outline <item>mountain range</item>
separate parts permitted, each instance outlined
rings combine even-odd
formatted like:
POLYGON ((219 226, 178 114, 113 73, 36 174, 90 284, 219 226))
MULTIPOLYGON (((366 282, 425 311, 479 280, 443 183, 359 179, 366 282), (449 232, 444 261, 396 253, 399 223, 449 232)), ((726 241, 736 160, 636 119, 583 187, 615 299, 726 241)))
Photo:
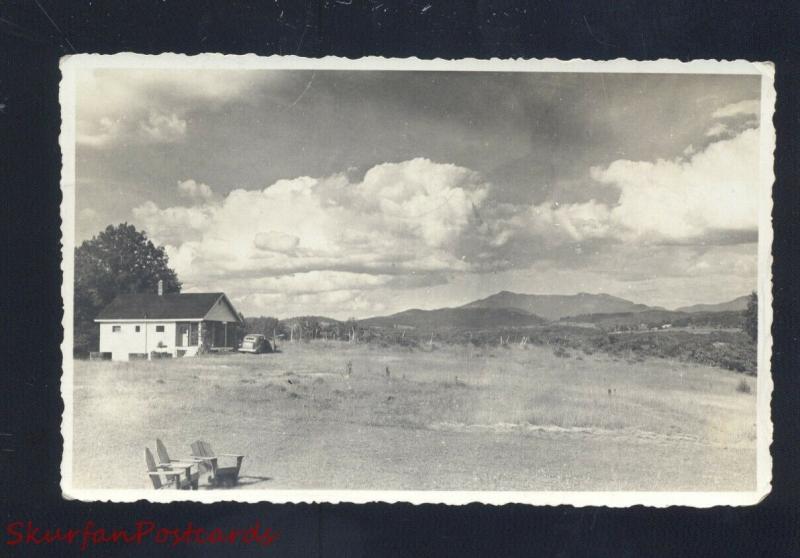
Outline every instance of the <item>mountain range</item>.
MULTIPOLYGON (((736 314, 746 308, 748 296, 743 296, 731 301, 717 304, 702 304, 671 310, 656 306, 649 306, 604 293, 597 294, 583 293, 572 295, 536 295, 502 291, 488 297, 454 308, 445 308, 429 310, 412 309, 387 316, 382 316, 359 320, 360 325, 368 327, 409 327, 421 329, 478 327, 482 328, 534 326, 554 321, 568 321, 587 322, 610 325, 649 323, 666 323, 679 320, 690 322, 708 320, 710 314, 736 314)), ((725 321, 731 321, 738 317, 725 315, 725 321)))
MULTIPOLYGON (((390 315, 357 320, 362 327, 407 328, 418 329, 524 327, 540 325, 550 322, 579 322, 610 326, 669 323, 713 323, 736 324, 741 318, 741 311, 746 309, 749 296, 742 296, 730 301, 716 304, 700 304, 669 310, 656 306, 650 306, 603 293, 596 294, 580 293, 573 295, 537 295, 501 291, 490 296, 458 307, 427 310, 411 309, 390 315)), ((281 320, 285 324, 316 322, 325 325, 343 325, 341 321, 321 316, 307 316, 281 320)))
POLYGON ((631 301, 603 293, 599 294, 579 293, 575 295, 546 295, 522 294, 506 291, 502 291, 486 298, 468 303, 460 308, 511 308, 523 310, 551 321, 559 320, 566 317, 587 314, 628 313, 662 308, 638 304, 631 301))
POLYGON ((735 311, 744 311, 747 307, 750 296, 749 295, 745 295, 730 301, 716 304, 698 304, 690 306, 682 307, 676 309, 677 312, 695 313, 698 312, 712 312, 735 311))

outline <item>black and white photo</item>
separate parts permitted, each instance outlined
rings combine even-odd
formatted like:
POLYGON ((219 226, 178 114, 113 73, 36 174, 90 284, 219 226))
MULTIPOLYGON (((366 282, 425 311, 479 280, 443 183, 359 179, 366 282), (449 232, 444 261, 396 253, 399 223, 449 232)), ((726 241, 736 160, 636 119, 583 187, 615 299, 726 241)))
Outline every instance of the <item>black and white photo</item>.
POLYGON ((69 57, 62 62, 64 382, 62 489, 70 497, 89 500, 393 501, 621 505, 753 504, 770 491, 771 207, 774 90, 771 65, 742 62, 401 61, 125 54, 69 57))

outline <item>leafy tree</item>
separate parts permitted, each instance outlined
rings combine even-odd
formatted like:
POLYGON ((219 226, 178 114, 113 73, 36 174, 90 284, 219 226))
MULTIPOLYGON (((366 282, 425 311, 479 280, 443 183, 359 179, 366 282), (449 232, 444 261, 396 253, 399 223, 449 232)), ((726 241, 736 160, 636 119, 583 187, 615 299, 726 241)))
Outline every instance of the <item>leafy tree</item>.
POLYGON ((79 355, 97 349, 99 332, 97 326, 93 321, 103 307, 110 303, 116 295, 123 293, 156 293, 159 279, 163 281, 164 293, 180 293, 181 284, 174 270, 170 268, 164 248, 155 246, 143 231, 137 231, 133 225, 123 223, 115 227, 111 225, 91 239, 83 242, 75 251, 74 317, 75 321, 74 352, 79 355))
POLYGON ((758 336, 758 301, 756 292, 752 292, 749 298, 746 310, 745 311, 745 319, 743 328, 753 341, 756 341, 758 336))

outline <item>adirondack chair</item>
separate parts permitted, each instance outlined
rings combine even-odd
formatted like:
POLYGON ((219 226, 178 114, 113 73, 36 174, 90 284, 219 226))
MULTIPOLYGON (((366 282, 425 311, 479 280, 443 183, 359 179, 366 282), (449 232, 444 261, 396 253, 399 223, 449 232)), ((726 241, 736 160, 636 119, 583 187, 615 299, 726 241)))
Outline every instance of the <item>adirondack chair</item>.
POLYGON ((164 443, 161 439, 157 438, 156 440, 156 444, 158 460, 157 467, 178 467, 187 464, 198 465, 198 470, 194 473, 197 478, 205 471, 201 468, 204 460, 193 456, 183 457, 176 459, 171 458, 164 443))
POLYGON ((175 464, 191 463, 192 464, 198 464, 203 460, 193 457, 184 457, 177 459, 172 459, 169 454, 165 445, 161 439, 157 438, 156 443, 158 461, 157 465, 160 467, 165 466, 169 467, 175 464))
POLYGON ((191 444, 192 456, 204 460, 200 465, 201 469, 205 469, 210 472, 209 482, 216 486, 232 486, 237 485, 242 462, 245 456, 239 454, 215 453, 208 442, 198 441, 191 444), (222 456, 227 459, 235 458, 237 464, 223 467, 219 467, 219 460, 222 456))
POLYGON ((178 489, 198 489, 198 473, 192 473, 193 463, 174 464, 172 467, 158 466, 154 457, 149 448, 145 448, 145 460, 148 471, 148 475, 153 485, 154 489, 173 488, 178 489))

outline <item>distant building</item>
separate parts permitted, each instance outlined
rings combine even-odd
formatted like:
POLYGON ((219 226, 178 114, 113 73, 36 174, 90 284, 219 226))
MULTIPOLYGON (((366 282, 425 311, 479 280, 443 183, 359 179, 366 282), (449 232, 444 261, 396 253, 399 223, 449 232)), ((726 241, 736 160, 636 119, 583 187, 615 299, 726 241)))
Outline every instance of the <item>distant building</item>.
POLYGON ((154 353, 168 353, 171 357, 194 356, 200 348, 207 350, 234 349, 236 340, 235 330, 242 322, 239 314, 224 293, 197 293, 163 294, 159 283, 159 294, 119 294, 95 319, 100 328, 99 349, 101 353, 110 353, 112 360, 128 360, 133 357, 148 358, 154 353))

